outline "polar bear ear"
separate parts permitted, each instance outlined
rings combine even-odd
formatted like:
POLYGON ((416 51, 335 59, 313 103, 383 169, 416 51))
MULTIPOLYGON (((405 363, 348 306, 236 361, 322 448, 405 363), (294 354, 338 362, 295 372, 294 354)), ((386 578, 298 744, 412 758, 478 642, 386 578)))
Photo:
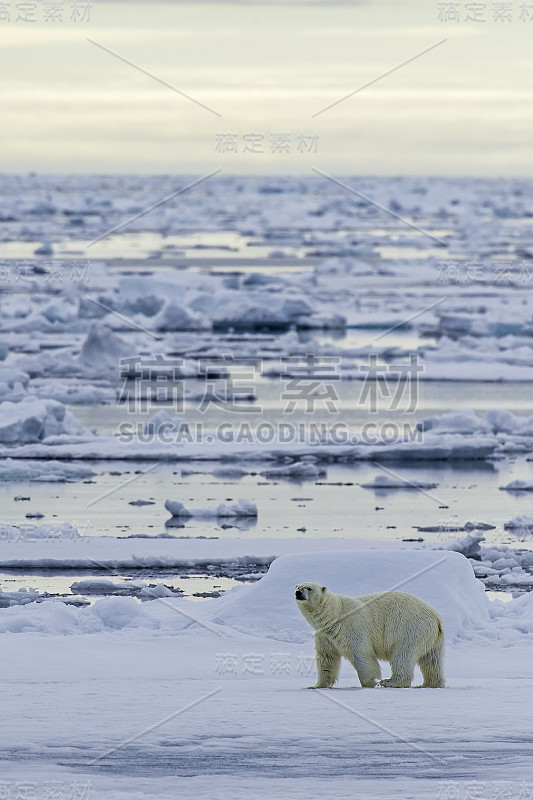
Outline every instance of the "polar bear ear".
POLYGON ((325 592, 327 587, 325 586, 320 587, 322 588, 322 593, 324 593, 325 592))

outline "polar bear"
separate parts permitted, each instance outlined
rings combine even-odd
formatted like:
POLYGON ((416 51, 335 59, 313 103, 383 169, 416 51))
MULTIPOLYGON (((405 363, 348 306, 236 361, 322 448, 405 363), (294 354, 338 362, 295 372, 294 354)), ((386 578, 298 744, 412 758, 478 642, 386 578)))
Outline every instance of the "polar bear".
POLYGON ((342 656, 347 658, 356 670, 362 687, 372 687, 378 684, 385 687, 406 688, 411 686, 415 664, 419 664, 423 677, 423 687, 440 688, 445 686, 443 670, 444 654, 444 633, 441 617, 431 606, 413 595, 398 591, 388 591, 356 597, 345 596, 329 592, 326 587, 314 582, 300 583, 295 587, 295 598, 300 611, 315 630, 315 649, 318 675, 316 685, 308 688, 331 688, 337 679, 342 656), (381 672, 378 659, 390 662, 392 674, 389 679, 381 680, 381 672))

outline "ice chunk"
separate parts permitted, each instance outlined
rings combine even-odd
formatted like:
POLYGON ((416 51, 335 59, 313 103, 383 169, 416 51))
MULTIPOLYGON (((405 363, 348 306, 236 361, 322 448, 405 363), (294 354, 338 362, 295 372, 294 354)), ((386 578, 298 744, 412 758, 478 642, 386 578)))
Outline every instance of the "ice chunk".
POLYGON ((273 466, 262 472, 260 474, 268 478, 277 478, 314 479, 326 476, 327 473, 325 467, 320 467, 315 464, 302 461, 292 464, 281 466, 273 466))
POLYGON ((61 298, 49 304, 42 312, 43 316, 50 322, 53 323, 57 322, 63 324, 70 323, 77 319, 79 310, 78 304, 71 301, 65 298, 61 298))
POLYGON ((442 545, 435 548, 453 551, 460 553, 466 557, 479 557, 481 551, 480 547, 480 543, 485 540, 484 534, 478 530, 472 530, 463 537, 448 541, 442 545))
POLYGON ((504 529, 516 531, 519 530, 523 532, 533 532, 533 516, 529 515, 520 515, 513 518, 509 521, 504 524, 504 529))
POLYGON ((4 592, 0 587, 0 608, 4 608, 28 604, 36 601, 40 596, 39 592, 35 589, 30 587, 31 588, 21 588, 15 592, 4 592))
POLYGON ((533 491, 533 480, 523 480, 517 479, 510 482, 506 485, 498 488, 501 490, 514 491, 533 491))
POLYGON ((71 482, 89 479, 96 474, 93 470, 83 464, 51 460, 21 460, 5 458, 0 461, 0 482, 30 481, 35 482, 71 482))
POLYGON ((0 442, 6 444, 30 443, 44 441, 47 437, 64 434, 76 436, 83 434, 83 429, 72 413, 68 411, 64 405, 54 400, 41 400, 28 397, 16 404, 7 401, 0 404, 0 442))
POLYGON ((133 596, 141 593, 141 591, 149 586, 143 581, 138 580, 114 582, 108 579, 100 578, 90 578, 74 582, 70 587, 73 594, 122 595, 126 595, 133 596))
POLYGON ((223 503, 216 507, 205 507, 193 509, 186 508, 184 504, 178 501, 166 500, 165 507, 174 517, 190 517, 205 518, 228 517, 257 517, 258 513, 256 504, 250 501, 240 498, 237 503, 228 505, 223 503))
POLYGON ((5 367, 0 367, 0 399, 6 400, 17 401, 26 396, 29 382, 29 375, 21 370, 5 367))
POLYGON ((173 301, 169 301, 153 321, 154 329, 162 331, 189 331, 210 330, 212 326, 208 318, 204 315, 200 313, 192 311, 184 306, 173 301))
POLYGON ((127 356, 135 355, 127 343, 107 327, 99 323, 92 323, 88 335, 82 346, 79 361, 83 364, 101 372, 113 369, 118 377, 119 360, 127 356))

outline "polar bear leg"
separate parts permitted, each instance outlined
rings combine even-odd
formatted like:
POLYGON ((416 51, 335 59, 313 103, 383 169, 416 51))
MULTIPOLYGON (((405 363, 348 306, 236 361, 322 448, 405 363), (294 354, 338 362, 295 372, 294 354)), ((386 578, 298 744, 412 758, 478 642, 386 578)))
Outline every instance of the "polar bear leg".
POLYGON ((337 679, 341 662, 341 655, 328 637, 320 633, 315 633, 315 649, 317 669, 317 680, 315 685, 308 688, 331 688, 337 679))
POLYGON ((414 675, 415 659, 412 652, 412 648, 403 647, 398 649, 391 655, 390 660, 392 674, 390 678, 381 681, 382 686, 393 688, 410 688, 414 675))
POLYGON ((375 656, 371 655, 363 656, 359 654, 355 654, 349 659, 356 670, 362 687, 367 688, 373 687, 380 681, 381 673, 379 662, 375 656))
POLYGON ((445 685, 445 681, 443 669, 444 655, 444 635, 440 634, 436 644, 428 653, 419 659, 418 663, 422 672, 423 680, 422 688, 443 688, 445 685))

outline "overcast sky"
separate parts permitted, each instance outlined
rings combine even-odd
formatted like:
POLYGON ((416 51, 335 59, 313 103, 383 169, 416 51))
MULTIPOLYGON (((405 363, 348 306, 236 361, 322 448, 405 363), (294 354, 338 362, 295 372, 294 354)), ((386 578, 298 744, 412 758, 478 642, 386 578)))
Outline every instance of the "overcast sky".
POLYGON ((93 1, 90 21, 70 22, 71 0, 65 0, 65 22, 44 22, 41 0, 37 0, 36 22, 16 21, 16 1, 12 0, 12 21, 0 20, 0 74, 2 121, 0 128, 0 171, 79 172, 206 173, 220 166, 227 173, 310 174, 312 166, 335 174, 533 175, 533 3, 530 22, 520 19, 522 0, 514 0, 511 21, 492 22, 496 2, 485 0, 485 22, 465 22, 467 0, 458 0, 460 22, 439 22, 440 0, 378 0, 366 3, 248 2, 142 3, 93 1), (410 59, 415 59, 315 117, 316 113, 410 59), (106 48, 175 87, 165 86, 101 48, 106 48), (258 152, 243 151, 252 146, 251 132, 258 152))

